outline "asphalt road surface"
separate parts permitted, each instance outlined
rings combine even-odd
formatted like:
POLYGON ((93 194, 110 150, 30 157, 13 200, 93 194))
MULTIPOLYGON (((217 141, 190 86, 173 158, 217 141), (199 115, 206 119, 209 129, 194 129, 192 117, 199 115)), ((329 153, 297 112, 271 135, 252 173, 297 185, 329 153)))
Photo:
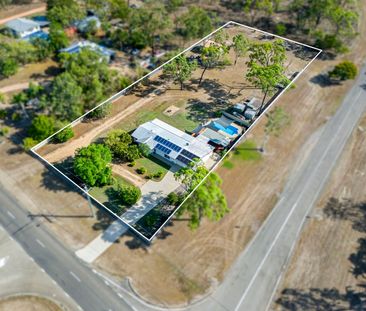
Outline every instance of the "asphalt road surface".
POLYGON ((83 310, 88 311, 107 311, 134 310, 106 284, 102 281, 100 277, 94 274, 91 269, 80 262, 73 253, 69 251, 56 240, 43 226, 38 220, 33 220, 29 218, 27 213, 14 198, 9 195, 4 189, 0 189, 0 220, 3 227, 46 272, 52 278, 56 281, 61 288, 76 301, 83 310))

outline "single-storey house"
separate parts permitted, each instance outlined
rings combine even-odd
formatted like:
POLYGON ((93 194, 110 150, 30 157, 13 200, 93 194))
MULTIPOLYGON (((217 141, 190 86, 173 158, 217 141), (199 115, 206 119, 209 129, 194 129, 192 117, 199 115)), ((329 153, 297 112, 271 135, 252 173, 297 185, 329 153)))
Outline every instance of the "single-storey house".
POLYGON ((96 43, 85 40, 83 40, 75 43, 68 47, 60 50, 60 52, 63 52, 71 54, 75 53, 79 53, 82 49, 87 48, 88 48, 100 54, 109 62, 114 58, 115 54, 115 52, 101 45, 96 44, 96 43))
POLYGON ((15 37, 20 38, 26 40, 30 40, 36 38, 40 38, 47 39, 48 35, 42 31, 40 25, 36 22, 32 20, 23 18, 18 18, 10 21, 6 23, 6 27, 10 30, 15 37))
POLYGON ((76 27, 77 25, 77 30, 82 33, 86 32, 88 28, 88 26, 94 23, 94 26, 96 30, 100 29, 101 25, 101 23, 98 17, 96 16, 89 16, 84 19, 78 22, 77 21, 76 27))
POLYGON ((158 119, 154 119, 139 126, 132 134, 132 136, 135 142, 141 144, 146 144, 152 151, 152 155, 157 155, 165 159, 172 164, 179 165, 177 166, 185 167, 195 159, 197 159, 204 164, 209 159, 213 152, 214 147, 208 144, 208 139, 204 137, 194 137, 162 121, 158 119))

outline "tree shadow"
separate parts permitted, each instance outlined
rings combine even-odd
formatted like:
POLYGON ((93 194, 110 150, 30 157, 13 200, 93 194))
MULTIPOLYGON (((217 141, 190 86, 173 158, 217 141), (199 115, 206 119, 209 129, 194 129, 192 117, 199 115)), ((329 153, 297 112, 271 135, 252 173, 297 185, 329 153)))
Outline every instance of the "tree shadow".
POLYGON ((149 244, 145 242, 134 234, 130 232, 127 232, 125 235, 128 237, 132 238, 124 243, 130 250, 134 250, 141 249, 145 251, 145 252, 149 252, 148 251, 149 244))
POLYGON ((359 86, 361 87, 361 88, 366 91, 366 83, 359 86))
POLYGON ((362 238, 358 239, 358 244, 359 244, 356 252, 351 254, 349 257, 349 261, 351 262, 352 266, 352 274, 357 278, 361 276, 364 277, 366 276, 366 238, 362 238))
POLYGON ((64 177, 60 175, 60 173, 56 171, 52 168, 45 167, 44 171, 42 173, 42 185, 44 188, 53 192, 60 192, 58 191, 67 192, 78 192, 81 194, 77 189, 68 184, 68 180, 64 177))
POLYGON ((344 293, 341 293, 337 288, 311 288, 307 291, 304 290, 287 288, 282 291, 280 298, 276 300, 276 304, 280 305, 285 310, 297 311, 304 310, 331 311, 360 310, 365 310, 366 304, 365 300, 366 296, 365 292, 357 292, 350 287, 346 287, 344 293))
POLYGON ((327 87, 336 86, 341 84, 339 81, 331 80, 327 74, 318 74, 310 79, 310 83, 311 82, 320 86, 321 87, 327 87))
POLYGON ((366 233, 366 202, 355 202, 351 199, 344 199, 340 200, 336 198, 331 197, 328 201, 323 211, 324 215, 332 219, 338 219, 342 220, 351 221, 353 229, 359 232, 366 233))
MULTIPOLYGON (((92 227, 94 231, 103 231, 107 229, 112 223, 112 222, 116 220, 106 211, 99 208, 98 209, 96 212, 96 214, 97 222, 94 223, 92 227)), ((95 205, 94 208, 96 208, 95 205)))
POLYGON ((186 112, 187 110, 187 118, 191 120, 196 122, 203 123, 209 120, 209 119, 216 118, 221 116, 221 112, 227 108, 228 108, 228 103, 224 100, 217 100, 209 102, 204 102, 197 99, 189 99, 187 102, 186 112))
MULTIPOLYGON (((206 79, 204 80, 203 80, 200 86, 200 87, 204 89, 206 93, 210 96, 209 100, 224 100, 228 101, 230 99, 234 99, 239 95, 231 93, 231 89, 229 86, 227 91, 224 87, 222 83, 218 83, 217 80, 211 79, 206 79)), ((195 80, 197 83, 199 82, 195 80)))

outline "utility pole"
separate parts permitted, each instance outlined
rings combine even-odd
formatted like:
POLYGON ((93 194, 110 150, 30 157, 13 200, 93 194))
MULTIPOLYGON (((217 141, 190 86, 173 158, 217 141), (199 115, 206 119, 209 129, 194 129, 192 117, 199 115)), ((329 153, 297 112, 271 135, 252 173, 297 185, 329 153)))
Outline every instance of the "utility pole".
POLYGON ((95 219, 96 219, 96 216, 95 211, 93 206, 89 195, 88 194, 88 189, 86 185, 84 185, 84 189, 86 193, 85 194, 87 198, 89 207, 91 212, 91 216, 95 219))

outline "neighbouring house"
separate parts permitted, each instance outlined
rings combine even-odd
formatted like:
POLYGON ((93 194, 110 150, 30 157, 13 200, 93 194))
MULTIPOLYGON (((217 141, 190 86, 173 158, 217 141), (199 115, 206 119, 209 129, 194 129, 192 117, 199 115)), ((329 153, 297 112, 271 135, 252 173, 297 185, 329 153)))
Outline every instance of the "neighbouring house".
POLYGON ((66 48, 60 50, 59 52, 70 53, 68 54, 78 53, 83 49, 88 48, 94 51, 99 53, 107 62, 109 62, 114 59, 115 55, 115 52, 101 45, 96 44, 96 43, 85 40, 81 41, 79 41, 73 44, 66 48))
POLYGON ((160 157, 166 160, 170 163, 183 167, 189 164, 196 158, 204 164, 208 161, 213 153, 214 147, 208 144, 208 139, 205 137, 195 137, 188 134, 158 119, 154 119, 139 126, 132 134, 134 141, 139 144, 146 144, 152 151, 152 155, 160 157))
POLYGON ((101 26, 101 23, 98 17, 96 16, 89 16, 84 19, 76 23, 77 30, 82 33, 86 32, 90 24, 94 23, 95 30, 99 30, 101 26))
POLYGON ((43 32, 41 29, 40 25, 36 22, 32 20, 24 18, 18 18, 10 21, 6 23, 6 26, 9 31, 16 37, 25 40, 29 40, 37 38, 47 39, 48 38, 48 34, 43 32))

